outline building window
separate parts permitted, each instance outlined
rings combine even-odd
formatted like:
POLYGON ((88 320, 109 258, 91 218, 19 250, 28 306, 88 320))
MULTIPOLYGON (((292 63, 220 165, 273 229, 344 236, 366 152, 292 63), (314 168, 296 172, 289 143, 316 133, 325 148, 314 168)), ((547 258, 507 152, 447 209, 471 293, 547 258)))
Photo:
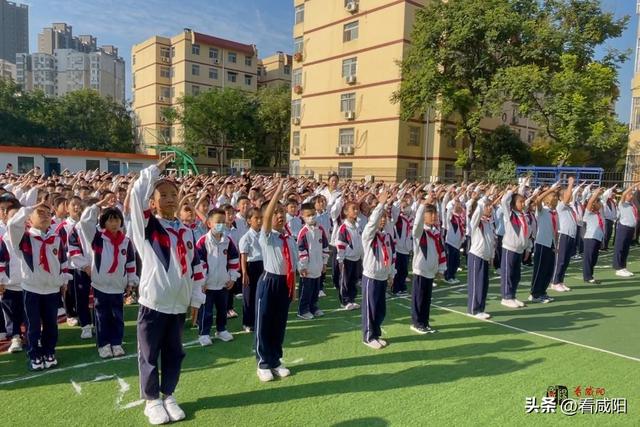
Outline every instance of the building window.
POLYGON ((248 56, 245 56, 245 66, 251 67, 252 65, 252 57, 248 56))
POLYGON ((300 132, 298 131, 294 131, 292 137, 292 148, 295 149, 299 149, 300 147, 300 132))
POLYGON ((132 57, 132 65, 135 65, 136 61, 136 57, 134 54, 132 57))
POLYGON ((170 97, 173 98, 175 97, 175 88, 172 86, 170 89, 170 97))
POLYGON ((633 100, 633 104, 632 125, 632 130, 639 130, 640 128, 640 97, 634 97, 633 100))
POLYGON ((196 85, 192 85, 192 95, 196 96, 197 95, 200 93, 200 87, 196 85))
POLYGON ((295 69, 293 72, 292 81, 292 86, 301 86, 302 84, 302 70, 300 67, 299 69, 295 69))
POLYGON ((416 146, 420 145, 420 128, 415 126, 411 126, 409 129, 409 145, 416 146))
POLYGON ((209 77, 210 79, 217 80, 218 78, 218 69, 216 68, 209 68, 209 77))
POLYGON ((291 114, 293 118, 300 119, 301 117, 301 101, 302 100, 298 99, 292 101, 292 110, 291 114))
POLYGON ((228 62, 232 63, 236 63, 237 61, 237 54, 234 52, 228 52, 228 62))
POLYGON ((354 128, 339 129, 339 147, 344 148, 354 148, 354 128))
POLYGON ((299 160, 291 160, 290 163, 290 175, 296 177, 300 175, 300 164, 299 160))
POLYGON ((192 65, 192 75, 197 76, 199 76, 200 72, 199 74, 200 69, 199 65, 193 64, 192 65))
POLYGON ((192 54, 195 55, 200 55, 200 45, 198 44, 193 44, 192 47, 192 54))
POLYGON ((358 39, 358 31, 359 23, 360 22, 356 21, 344 25, 343 34, 343 42, 347 42, 358 39))
POLYGON ((171 58, 175 57, 175 47, 171 47, 171 58))
POLYGON ((85 170, 89 171, 93 171, 97 169, 99 170, 100 168, 100 162, 99 160, 91 159, 87 159, 85 165, 86 166, 85 170))
POLYGON ((304 5, 300 5, 295 8, 295 24, 299 24, 303 22, 304 22, 304 5))
POLYGON ((457 142, 456 137, 454 133, 450 133, 452 134, 447 135, 447 146, 451 148, 456 148, 457 146, 457 142))
POLYGON ((170 58, 171 52, 170 48, 165 47, 161 47, 160 50, 160 57, 165 58, 170 58))
POLYGON ((345 94, 341 94, 341 112, 355 111, 356 106, 356 102, 355 93, 349 93, 345 94))
POLYGON ((175 71, 174 67, 171 67, 170 70, 170 76, 171 78, 175 77, 175 71))
POLYGON ((250 75, 246 75, 245 73, 244 77, 245 85, 250 86, 252 85, 252 76, 250 75))
POLYGON ((18 166, 17 164, 19 174, 23 174, 28 172, 34 168, 34 157, 30 157, 18 156, 18 166))
POLYGON ((532 144, 534 139, 535 139, 535 131, 529 131, 527 137, 527 142, 528 144, 532 144))
POLYGON ((209 58, 214 59, 218 59, 219 52, 217 48, 210 47, 209 50, 209 58))
POLYGON ((343 60, 342 65, 342 77, 345 78, 350 76, 354 76, 356 75, 357 67, 357 58, 353 57, 355 58, 351 58, 343 60))
POLYGON ((349 179, 353 178, 352 177, 352 163, 338 163, 338 174, 340 178, 349 179))
POLYGON ((160 68, 160 77, 165 78, 170 78, 171 76, 171 71, 169 67, 165 67, 163 66, 161 67, 160 68))
POLYGON ((165 98, 170 98, 171 94, 170 88, 168 87, 161 87, 160 92, 161 92, 161 96, 165 98))
POLYGON ((207 147, 207 157, 212 158, 216 158, 218 157, 218 153, 216 148, 212 147, 207 147))
POLYGON ((283 71, 285 75, 290 75, 291 73, 291 67, 289 65, 285 65, 283 71))
POLYGON ((237 73, 233 72, 227 72, 227 80, 230 82, 235 83, 237 80, 237 73))
POLYGON ((418 165, 417 163, 408 163, 406 171, 406 179, 410 181, 414 181, 417 179, 417 175, 418 165))
POLYGON ((303 51, 303 38, 301 37, 299 37, 294 39, 294 54, 297 53, 302 53, 303 51))
POLYGON ((444 178, 449 180, 454 179, 455 179, 455 165, 453 164, 445 164, 444 171, 444 178))

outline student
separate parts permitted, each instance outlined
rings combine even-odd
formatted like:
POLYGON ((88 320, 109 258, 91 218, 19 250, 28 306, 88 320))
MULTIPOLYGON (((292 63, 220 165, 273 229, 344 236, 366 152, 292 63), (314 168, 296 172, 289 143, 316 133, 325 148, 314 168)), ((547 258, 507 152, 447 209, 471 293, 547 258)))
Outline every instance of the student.
POLYGON ((196 242, 203 236, 208 232, 207 227, 198 217, 195 209, 189 200, 187 195, 180 203, 180 208, 178 213, 178 217, 183 224, 192 230, 196 242))
POLYGON ((362 242, 364 250, 363 265, 363 277, 362 290, 363 294, 362 315, 362 321, 363 343, 372 349, 380 349, 387 346, 387 342, 381 338, 381 326, 386 314, 386 300, 385 295, 388 283, 392 281, 395 274, 395 266, 393 243, 390 235, 385 230, 387 220, 385 208, 389 195, 385 189, 378 197, 378 204, 371 214, 363 231, 362 242))
POLYGON ((595 266, 597 263, 601 243, 605 235, 605 226, 603 216, 601 211, 602 205, 599 198, 603 191, 603 188, 598 188, 590 197, 586 207, 584 215, 585 229, 584 239, 583 274, 584 281, 591 284, 600 284, 601 282, 595 279, 593 274, 595 266))
POLYGON ((312 203, 306 203, 301 206, 301 216, 305 224, 297 236, 298 260, 298 270, 300 274, 300 293, 298 312, 298 317, 305 320, 310 320, 316 317, 320 317, 325 314, 318 308, 318 296, 323 273, 325 273, 329 255, 329 245, 325 229, 317 223, 315 207, 312 203))
POLYGON ((255 327, 256 291, 258 281, 264 270, 263 258, 259 242, 259 235, 263 220, 262 214, 259 208, 251 207, 248 212, 248 221, 250 228, 240 240, 239 246, 242 271, 243 299, 243 315, 242 324, 245 332, 253 332, 255 327))
POLYGON ((292 197, 287 200, 286 208, 287 212, 286 217, 287 222, 286 227, 291 236, 295 239, 304 225, 299 215, 298 208, 298 201, 292 197))
POLYGON ((122 346, 124 334, 124 313, 123 308, 125 291, 138 284, 135 255, 132 243, 122 230, 124 219, 121 211, 117 208, 107 208, 100 212, 101 208, 107 204, 104 199, 83 211, 79 222, 80 234, 83 246, 90 260, 91 284, 93 288, 97 343, 99 356, 104 359, 124 356, 125 352, 122 346))
POLYGON ((460 249, 465 241, 466 233, 466 228, 464 211, 460 202, 456 197, 451 201, 446 205, 445 225, 447 232, 445 242, 445 249, 447 256, 447 268, 445 272, 444 279, 448 284, 455 285, 461 282, 455 278, 457 271, 460 266, 460 249))
POLYGON ((467 260, 468 268, 468 298, 467 313, 483 320, 492 317, 485 311, 489 280, 489 264, 495 255, 495 232, 493 222, 493 204, 488 197, 484 197, 479 200, 473 200, 469 210, 471 214, 469 225, 471 236, 470 248, 467 260))
MULTIPOLYGON (((234 246, 237 249, 241 235, 236 225, 236 212, 234 207, 228 203, 219 208, 225 213, 223 232, 225 236, 234 246)), ((233 285, 227 289, 226 295, 227 301, 227 308, 226 315, 229 319, 238 317, 238 313, 234 310, 234 302, 236 294, 240 295, 242 291, 242 285, 239 273, 238 273, 235 280, 233 285)))
POLYGON ((216 332, 215 337, 226 342, 233 340, 233 336, 226 328, 227 314, 228 290, 232 289, 239 274, 239 255, 236 247, 229 237, 225 235, 225 211, 221 209, 214 209, 208 215, 207 224, 210 231, 197 242, 196 247, 198 255, 204 264, 205 280, 205 304, 201 306, 198 314, 199 336, 199 341, 202 346, 207 346, 212 344, 210 333, 213 322, 213 308, 215 304, 216 316, 216 332))
POLYGON ((262 251, 265 271, 258 283, 256 297, 256 343, 257 375, 260 381, 267 382, 274 379, 274 375, 280 378, 290 376, 290 371, 282 363, 283 351, 282 347, 285 335, 288 312, 291 301, 295 299, 295 259, 297 259, 296 246, 291 236, 285 233, 284 227, 286 218, 284 208, 279 203, 284 181, 279 180, 275 192, 263 212, 263 222, 259 240, 262 251))
POLYGON ((141 171, 140 176, 134 183, 130 201, 132 234, 135 246, 142 259, 142 269, 139 288, 139 311, 137 323, 138 361, 141 397, 146 400, 145 414, 151 424, 160 424, 184 419, 185 415, 173 395, 179 380, 184 351, 182 345, 182 337, 186 311, 189 305, 198 308, 203 300, 201 285, 204 279, 199 258, 195 251, 193 233, 176 219, 175 215, 178 208, 178 189, 172 181, 158 177, 175 155, 171 153, 157 164, 141 171), (162 357, 162 370, 160 373, 158 361, 162 357))
MULTIPOLYGON (((21 326, 25 321, 23 291, 20 284, 20 267, 17 254, 11 254, 5 241, 5 236, 0 236, 0 301, 1 311, 0 315, 4 319, 6 331, 6 338, 12 341, 8 349, 8 353, 16 353, 22 351, 23 345, 23 339, 21 330, 21 326)), ((20 207, 19 203, 16 199, 13 205, 7 207, 6 218, 8 220, 12 218, 18 211, 20 207)))
POLYGON ((529 236, 529 226, 523 210, 525 201, 524 196, 520 194, 514 194, 514 188, 509 188, 504 195, 501 202, 505 232, 502 244, 501 276, 502 305, 511 308, 520 308, 525 306, 524 302, 519 301, 516 297, 517 288, 521 278, 522 255, 528 244, 529 236))
POLYGON ((495 254, 493 260, 493 265, 496 275, 501 276, 502 250, 502 243, 504 236, 505 232, 504 217, 504 213, 500 205, 494 207, 493 219, 496 236, 496 247, 495 254))
POLYGON ((627 260, 631 244, 634 238, 635 232, 640 220, 640 216, 638 208, 635 202, 636 193, 640 187, 640 183, 629 187, 623 193, 618 207, 619 217, 614 244, 615 251, 613 259, 613 266, 616 271, 616 276, 623 277, 631 277, 635 275, 627 269, 627 260))
POLYGON ((355 303, 355 299, 357 295, 357 290, 356 285, 359 279, 359 267, 363 254, 363 248, 361 236, 357 230, 356 222, 359 212, 358 205, 354 202, 349 202, 344 205, 343 210, 344 220, 340 226, 336 238, 336 246, 337 250, 336 257, 340 276, 339 291, 339 299, 342 307, 348 310, 354 310, 360 308, 359 304, 355 303))
POLYGON ((66 249, 61 237, 51 227, 51 208, 45 198, 33 207, 22 207, 7 223, 8 250, 19 259, 20 280, 23 291, 25 315, 27 326, 27 349, 30 369, 35 370, 49 369, 58 365, 55 352, 58 336, 57 313, 60 292, 66 285, 70 278, 68 273, 66 249), (25 224, 28 219, 31 226, 26 230, 25 224))
POLYGON ((395 229, 398 237, 395 245, 396 251, 395 274, 391 290, 392 294, 406 295, 407 291, 406 280, 408 275, 409 259, 410 253, 413 245, 411 232, 412 228, 413 212, 411 206, 411 200, 410 196, 406 197, 403 196, 399 204, 399 211, 395 225, 395 229))
POLYGON ((558 237, 559 225, 558 214, 556 210, 558 202, 558 189, 561 183, 556 183, 548 189, 540 194, 533 202, 535 212, 537 227, 534 250, 534 266, 531 284, 531 291, 528 300, 532 302, 548 303, 553 301, 553 298, 549 297, 547 293, 547 289, 552 279, 554 266, 555 252, 558 245, 558 237))
POLYGON ((576 239, 578 231, 578 219, 576 214, 572 207, 574 194, 574 177, 568 177, 568 186, 562 193, 562 198, 558 203, 556 210, 558 214, 558 245, 556 251, 552 280, 550 288, 557 292, 566 292, 572 290, 564 284, 565 275, 572 256, 576 250, 576 239))
MULTIPOLYGON (((326 198, 322 195, 317 195, 312 200, 313 203, 316 210, 316 222, 324 228, 326 235, 330 238, 333 234, 333 223, 330 212, 326 210, 327 205, 326 198)), ((318 297, 324 297, 327 295, 324 291, 324 283, 326 276, 326 268, 321 277, 319 293, 318 297)), ((335 257, 335 246, 331 246, 331 241, 329 241, 329 259, 332 263, 332 256, 335 257)))
POLYGON ((429 325, 429 318, 434 277, 442 275, 446 268, 446 258, 440 234, 437 227, 438 219, 438 213, 436 207, 426 198, 417 209, 415 221, 412 230, 414 255, 412 264, 413 270, 412 303, 412 321, 411 330, 419 334, 425 334, 437 332, 429 325))
POLYGON ((617 186, 613 186, 605 191, 602 197, 603 213, 603 217, 605 221, 605 236, 602 243, 601 251, 609 251, 609 243, 613 234, 615 223, 618 217, 618 210, 615 198, 615 190, 617 186))

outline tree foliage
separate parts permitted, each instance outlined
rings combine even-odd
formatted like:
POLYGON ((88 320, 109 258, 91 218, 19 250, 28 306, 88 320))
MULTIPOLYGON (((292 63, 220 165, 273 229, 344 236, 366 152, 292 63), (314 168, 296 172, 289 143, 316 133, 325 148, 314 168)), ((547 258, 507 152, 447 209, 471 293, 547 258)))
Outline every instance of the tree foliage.
POLYGON ((482 135, 479 139, 476 152, 478 160, 486 171, 497 168, 505 156, 520 165, 525 165, 529 164, 531 160, 530 149, 510 127, 502 125, 489 134, 482 135))

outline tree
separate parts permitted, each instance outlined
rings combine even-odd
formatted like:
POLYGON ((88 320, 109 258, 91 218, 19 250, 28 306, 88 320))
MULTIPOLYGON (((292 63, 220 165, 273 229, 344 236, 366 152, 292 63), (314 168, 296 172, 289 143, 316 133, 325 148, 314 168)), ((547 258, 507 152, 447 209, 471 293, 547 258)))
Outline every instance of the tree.
POLYGON ((508 126, 502 125, 489 134, 486 134, 479 138, 476 154, 479 161, 484 167, 485 171, 487 171, 498 168, 500 162, 504 160, 505 156, 517 164, 524 165, 529 164, 531 157, 528 145, 523 142, 518 135, 508 126))
POLYGON ((578 143, 605 147, 621 138, 621 128, 613 119, 612 105, 616 98, 615 85, 617 74, 615 65, 624 60, 626 55, 611 50, 599 61, 594 59, 596 49, 610 39, 619 36, 627 25, 628 18, 617 20, 610 14, 601 11, 598 0, 458 0, 431 2, 417 13, 409 54, 401 64, 403 81, 393 100, 400 103, 402 117, 407 120, 432 108, 443 118, 451 118, 459 123, 459 136, 469 140, 467 152, 461 158, 467 177, 476 159, 476 145, 481 135, 480 121, 484 116, 496 115, 502 110, 504 102, 512 100, 518 104, 521 113, 528 115, 542 126, 544 132, 558 144, 574 146, 578 143), (570 109, 571 101, 579 104, 570 109))
POLYGON ((268 86, 259 89, 257 95, 258 107, 257 116, 262 132, 262 140, 265 144, 260 151, 269 153, 266 159, 265 166, 272 166, 279 168, 289 160, 288 153, 290 134, 291 112, 291 89, 289 85, 280 85, 278 86, 268 86))
POLYGON ((507 154, 501 157, 499 162, 496 168, 488 171, 486 175, 487 179, 490 183, 495 184, 500 186, 504 186, 509 184, 513 184, 517 180, 516 171, 516 164, 507 154))

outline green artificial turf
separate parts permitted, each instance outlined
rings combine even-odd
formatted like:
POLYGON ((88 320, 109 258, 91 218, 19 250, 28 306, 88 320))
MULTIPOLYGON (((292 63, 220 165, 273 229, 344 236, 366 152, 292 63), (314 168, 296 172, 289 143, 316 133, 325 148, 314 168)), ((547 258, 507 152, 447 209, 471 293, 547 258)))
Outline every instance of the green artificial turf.
MULTIPOLYGON (((231 343, 216 342, 205 349, 192 342, 198 337, 194 329, 185 329, 186 355, 176 396, 188 416, 183 424, 237 426, 381 426, 392 425, 407 426, 444 424, 467 425, 540 425, 544 423, 583 425, 638 425, 640 414, 640 329, 640 248, 633 248, 629 268, 639 276, 628 279, 616 278, 610 265, 611 253, 603 254, 595 275, 604 281, 600 286, 582 284, 580 262, 571 264, 566 284, 574 289, 569 293, 550 293, 557 301, 516 310, 499 306, 499 279, 492 276, 487 309, 493 316, 491 323, 466 316, 466 288, 440 284, 435 290, 430 322, 440 333, 420 337, 410 330, 410 299, 389 298, 383 330, 390 347, 376 352, 362 344, 359 312, 338 311, 335 290, 327 286, 328 296, 319 302, 328 315, 311 321, 298 320, 292 305, 285 343, 285 364, 291 368, 292 377, 262 385, 256 377, 252 335, 238 332, 231 343), (606 398, 627 397, 628 413, 566 416, 562 414, 525 414, 525 397, 536 396, 539 404, 549 385, 566 385, 572 398, 575 388, 604 388, 606 398)), ((24 354, 0 355, 0 400, 7 425, 144 425, 146 421, 139 401, 136 357, 101 362, 93 343, 79 340, 80 329, 61 326, 57 352, 60 368, 29 378, 24 354)), ((136 307, 126 307, 125 349, 134 353, 136 307)), ((527 298, 532 269, 525 269, 517 297, 523 301, 527 298)), ((240 320, 229 321, 230 332, 240 331, 240 320)), ((464 272, 458 278, 467 281, 464 272)))

